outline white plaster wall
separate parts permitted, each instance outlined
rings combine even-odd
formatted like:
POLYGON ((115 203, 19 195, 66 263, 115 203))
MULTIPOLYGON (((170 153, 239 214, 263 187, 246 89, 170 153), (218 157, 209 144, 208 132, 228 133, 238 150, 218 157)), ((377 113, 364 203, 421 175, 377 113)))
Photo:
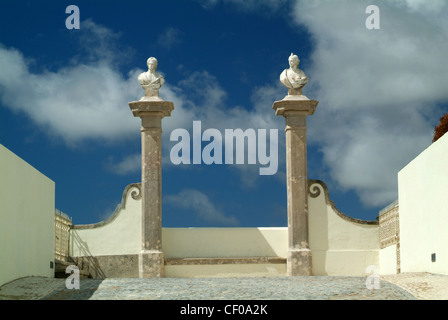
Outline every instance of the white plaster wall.
POLYGON ((385 275, 390 274, 396 274, 397 272, 397 250, 396 252, 397 247, 395 243, 394 245, 389 246, 380 250, 379 254, 380 270, 379 268, 380 273, 385 275))
POLYGON ((32 276, 54 277, 54 269, 50 269, 50 261, 54 261, 55 231, 54 223, 55 207, 55 183, 3 146, 0 144, 0 285, 21 277, 32 276))
POLYGON ((448 274, 448 234, 447 230, 448 222, 448 134, 445 134, 413 160, 398 173, 399 195, 399 207, 401 272, 426 272, 442 274, 448 274), (436 253, 436 262, 431 262, 431 253, 436 253))
POLYGON ((312 261, 313 275, 319 275, 362 276, 366 275, 366 268, 371 265, 379 266, 379 230, 378 225, 371 225, 354 222, 339 216, 326 199, 325 191, 320 184, 315 183, 309 186, 312 188, 317 187, 320 189, 320 194, 317 198, 308 197, 309 207, 309 243, 312 254, 312 261))
POLYGON ((128 254, 138 254, 141 250, 142 245, 141 242, 141 200, 136 200, 131 197, 133 192, 139 193, 138 188, 131 186, 125 196, 125 201, 118 205, 120 207, 116 214, 115 219, 108 223, 102 225, 96 224, 90 225, 86 225, 87 229, 72 229, 70 243, 70 255, 75 257, 80 256, 123 255, 128 254))
POLYGON ((170 258, 191 258, 228 257, 281 257, 286 258, 287 250, 287 241, 288 231, 285 226, 284 228, 164 228, 162 235, 162 244, 165 257, 170 258))
MULTIPOLYGON (((282 228, 164 228, 162 234, 162 247, 166 258, 193 258, 270 257, 277 257, 286 258, 287 250, 288 228, 282 228)), ((286 263, 282 264, 229 264, 207 265, 165 265, 165 277, 180 277, 184 278, 205 277, 219 277, 286 276, 286 263)))

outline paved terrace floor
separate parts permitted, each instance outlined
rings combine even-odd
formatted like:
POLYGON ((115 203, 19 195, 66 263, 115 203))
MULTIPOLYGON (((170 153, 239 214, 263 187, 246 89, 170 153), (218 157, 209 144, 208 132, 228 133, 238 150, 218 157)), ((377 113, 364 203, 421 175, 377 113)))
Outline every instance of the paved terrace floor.
POLYGON ((448 276, 423 273, 413 273, 387 276, 381 276, 379 289, 368 289, 366 285, 367 277, 335 277, 329 276, 295 277, 239 278, 207 278, 187 279, 181 278, 143 279, 107 279, 103 280, 85 279, 80 279, 80 289, 65 289, 65 279, 53 279, 38 277, 28 277, 15 280, 0 287, 0 300, 415 300, 448 300, 448 276))

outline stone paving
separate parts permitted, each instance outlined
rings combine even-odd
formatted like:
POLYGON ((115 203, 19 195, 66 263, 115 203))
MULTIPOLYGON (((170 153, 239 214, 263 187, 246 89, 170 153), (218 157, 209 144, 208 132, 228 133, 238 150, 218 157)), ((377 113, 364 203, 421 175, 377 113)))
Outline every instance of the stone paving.
POLYGON ((448 276, 444 275, 425 273, 401 273, 403 274, 381 276, 381 279, 391 282, 407 291, 419 300, 448 300, 448 276))
POLYGON ((178 278, 144 279, 107 279, 103 280, 87 279, 80 279, 80 289, 74 289, 70 290, 65 288, 65 279, 49 279, 36 277, 22 278, 0 287, 0 300, 30 300, 34 299, 51 300, 412 300, 416 298, 404 289, 387 281, 381 280, 379 284, 379 289, 368 289, 366 285, 366 277, 345 277, 313 276, 311 277, 276 277, 254 278, 198 278, 194 279, 178 278))

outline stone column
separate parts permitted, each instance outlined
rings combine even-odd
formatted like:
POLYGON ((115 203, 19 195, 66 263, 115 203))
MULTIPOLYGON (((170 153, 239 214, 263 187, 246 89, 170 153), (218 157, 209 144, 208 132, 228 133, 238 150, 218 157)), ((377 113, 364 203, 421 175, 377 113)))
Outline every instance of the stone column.
POLYGON ((161 122, 163 117, 170 116, 174 107, 172 102, 164 101, 159 98, 148 98, 150 99, 130 102, 129 105, 135 117, 140 117, 142 125, 141 130, 142 158, 142 179, 141 183, 142 195, 142 250, 139 256, 139 274, 140 278, 156 277, 163 277, 164 273, 164 256, 162 250, 162 177, 161 166, 162 162, 161 151, 161 133, 162 135, 161 122))
POLYGON ((312 275, 312 255, 309 247, 308 232, 308 207, 307 162, 306 125, 306 116, 313 114, 319 101, 310 100, 306 97, 301 95, 288 95, 282 100, 274 102, 273 108, 278 116, 284 116, 286 119, 286 140, 287 182, 287 204, 288 226, 288 240, 287 273, 290 276, 303 276, 312 275))

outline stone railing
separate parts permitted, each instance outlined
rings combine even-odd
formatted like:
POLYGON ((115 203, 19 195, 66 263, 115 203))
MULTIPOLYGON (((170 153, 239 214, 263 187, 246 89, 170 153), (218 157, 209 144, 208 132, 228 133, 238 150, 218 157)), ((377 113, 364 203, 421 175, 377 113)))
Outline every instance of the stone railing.
POLYGON ((399 208, 398 201, 396 201, 391 204, 379 212, 379 224, 380 244, 380 248, 382 249, 395 244, 399 244, 399 208))
POLYGON ((62 261, 68 261, 69 254, 69 250, 70 230, 72 223, 71 219, 65 214, 56 209, 55 214, 55 259, 62 261))
POLYGON ((378 219, 379 221, 380 243, 380 248, 383 249, 390 246, 395 245, 396 247, 396 267, 397 273, 401 273, 401 265, 400 242, 399 215, 399 205, 397 200, 391 204, 380 211, 378 219))

